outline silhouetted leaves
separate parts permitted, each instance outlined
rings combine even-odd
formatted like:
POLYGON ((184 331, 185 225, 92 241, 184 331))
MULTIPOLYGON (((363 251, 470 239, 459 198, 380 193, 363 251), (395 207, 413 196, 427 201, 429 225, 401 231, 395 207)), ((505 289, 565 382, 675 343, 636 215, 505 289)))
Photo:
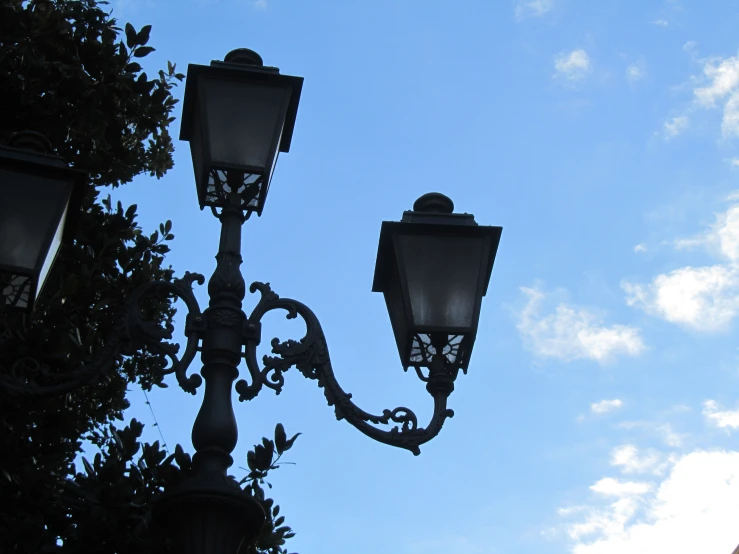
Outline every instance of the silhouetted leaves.
MULTIPOLYGON (((11 312, 0 315, 0 375, 14 375, 13 365, 24 360, 20 377, 44 386, 62 381, 73 369, 90 360, 121 330, 116 325, 133 291, 144 282, 172 279, 172 272, 163 259, 174 236, 170 219, 156 230, 144 231, 137 222, 136 205, 125 207, 101 188, 123 186, 142 173, 161 178, 173 165, 173 142, 168 130, 177 101, 172 88, 186 77, 169 61, 165 70, 143 71, 142 60, 154 50, 149 44, 152 26, 120 28, 105 3, 92 0, 13 0, 0 3, 0 144, 5 144, 12 133, 28 129, 42 133, 66 163, 89 173, 74 243, 62 248, 51 271, 32 321, 11 312)), ((0 552, 78 552, 86 554, 157 553, 167 550, 151 532, 151 505, 162 492, 176 486, 192 469, 192 458, 178 445, 169 456, 158 443, 141 444, 142 423, 134 420, 117 430, 110 423, 123 420, 127 389, 136 383, 146 390, 162 385, 161 359, 145 351, 113 360, 112 370, 101 380, 63 395, 41 398, 0 395, 0 416, 0 552), (103 452, 80 462, 82 473, 74 467, 84 439, 103 452)), ((268 508, 269 520, 249 554, 278 554, 288 533, 275 523, 278 509, 261 488, 263 481, 295 439, 280 438, 280 453, 275 438, 259 444, 259 455, 251 451, 250 473, 241 484, 268 508)), ((145 302, 143 316, 161 325, 171 324, 175 312, 169 297, 152 297, 145 302)))

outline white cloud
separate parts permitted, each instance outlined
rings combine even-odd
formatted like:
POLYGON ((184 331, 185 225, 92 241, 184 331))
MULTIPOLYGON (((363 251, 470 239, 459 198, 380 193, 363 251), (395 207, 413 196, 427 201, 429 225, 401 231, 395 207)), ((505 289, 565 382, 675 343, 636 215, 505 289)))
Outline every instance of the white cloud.
POLYGON ((670 140, 684 131, 689 126, 689 120, 687 116, 683 115, 671 118, 665 121, 663 125, 663 131, 666 140, 670 140))
POLYGON ((581 80, 589 73, 591 65, 589 56, 583 49, 578 49, 571 52, 558 55, 555 60, 555 64, 556 76, 563 78, 569 81, 577 81, 581 80))
MULTIPOLYGON (((724 263, 698 267, 686 266, 655 277, 649 285, 633 284, 627 281, 622 282, 628 305, 640 308, 652 315, 697 331, 713 332, 723 330, 739 313, 739 203, 735 203, 722 213, 716 214, 716 220, 709 230, 694 237, 675 241, 675 248, 685 249, 701 246, 707 248, 717 256, 724 259, 724 263)), ((726 200, 737 202, 739 196, 731 195, 726 200)))
POLYGON ((634 83, 640 80, 647 75, 645 62, 641 60, 639 62, 629 65, 626 69, 626 78, 630 83, 634 83))
POLYGON ((635 445, 627 444, 615 448, 611 453, 611 465, 619 467, 623 473, 627 474, 638 473, 659 473, 661 470, 661 465, 663 461, 663 456, 652 448, 641 454, 635 445))
POLYGON ((551 11, 554 6, 554 0, 519 0, 515 7, 515 15, 518 20, 530 17, 540 17, 551 11))
POLYGON ((698 106, 709 109, 718 107, 722 107, 723 113, 721 128, 722 135, 726 138, 739 135, 739 56, 724 58, 717 57, 704 62, 702 82, 707 83, 694 89, 694 100, 698 106))
POLYGON ((634 252, 637 253, 643 253, 647 251, 647 246, 643 243, 639 243, 641 244, 637 244, 634 248, 634 252))
POLYGON ((683 445, 683 441, 684 435, 676 433, 672 428, 672 426, 668 423, 656 427, 663 441, 667 446, 672 447, 679 447, 683 445))
POLYGON ((263 10, 267 8, 267 0, 253 0, 253 4, 255 8, 263 10))
POLYGON ((566 507, 563 513, 565 517, 575 517, 565 528, 572 541, 571 553, 576 554, 651 554, 657 552, 669 552, 673 554, 729 554, 739 541, 734 523, 739 517, 739 453, 720 451, 708 452, 696 451, 675 459, 666 478, 657 486, 639 482, 622 482, 612 478, 603 478, 589 488, 598 495, 593 504, 570 511, 566 507))
POLYGON ((621 283, 629 306, 638 307, 650 314, 697 331, 712 332, 723 330, 739 311, 739 298, 736 291, 739 286, 739 277, 736 271, 721 265, 707 267, 685 267, 655 277, 649 285, 632 284, 625 281, 621 283))
POLYGON ((658 19, 654 21, 653 20, 653 24, 658 25, 656 26, 666 27, 669 25, 668 21, 663 19, 658 19))
POLYGON ((735 429, 739 428, 739 410, 734 411, 726 410, 721 410, 717 402, 713 400, 706 400, 704 403, 703 414, 709 422, 720 428, 729 429, 735 429))
POLYGON ((644 482, 625 482, 609 477, 607 478, 602 478, 590 487, 591 490, 604 496, 624 498, 642 495, 652 490, 652 484, 644 482))
POLYGON ((622 407, 623 405, 623 401, 619 399, 605 400, 605 399, 598 402, 592 403, 590 406, 592 412, 597 414, 601 414, 613 411, 622 407))
POLYGON ((638 329, 624 325, 603 326, 595 316, 587 311, 573 308, 563 303, 558 304, 554 312, 544 316, 540 314, 540 306, 546 295, 538 289, 522 287, 521 291, 528 296, 528 303, 521 312, 517 326, 520 334, 530 345, 534 352, 541 357, 550 357, 568 361, 579 359, 588 359, 603 364, 610 362, 618 355, 636 356, 644 351, 645 347, 638 329))

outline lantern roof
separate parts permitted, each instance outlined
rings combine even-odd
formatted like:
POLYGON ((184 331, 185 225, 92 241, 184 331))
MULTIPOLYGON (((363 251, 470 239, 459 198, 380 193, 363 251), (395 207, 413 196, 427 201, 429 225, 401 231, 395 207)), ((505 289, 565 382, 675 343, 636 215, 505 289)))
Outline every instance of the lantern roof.
POLYGON ((383 292, 396 264, 395 255, 394 236, 399 233, 410 234, 470 236, 474 237, 487 236, 491 237, 489 258, 490 262, 486 270, 483 291, 483 297, 487 290, 503 227, 493 226, 478 226, 473 214, 461 213, 453 213, 454 205, 451 199, 441 193, 427 193, 415 201, 412 211, 405 211, 400 222, 390 221, 382 221, 372 292, 383 292))
POLYGON ((289 86, 292 91, 287 109, 285 122, 280 142, 278 147, 280 152, 289 152, 296 119, 304 79, 300 77, 281 75, 278 68, 263 65, 261 57, 254 51, 247 49, 238 49, 232 51, 225 57, 225 61, 212 61, 210 66, 192 64, 188 64, 185 94, 180 134, 180 140, 190 141, 192 136, 193 120, 198 99, 198 92, 197 82, 201 75, 241 80, 251 83, 284 87, 289 86))

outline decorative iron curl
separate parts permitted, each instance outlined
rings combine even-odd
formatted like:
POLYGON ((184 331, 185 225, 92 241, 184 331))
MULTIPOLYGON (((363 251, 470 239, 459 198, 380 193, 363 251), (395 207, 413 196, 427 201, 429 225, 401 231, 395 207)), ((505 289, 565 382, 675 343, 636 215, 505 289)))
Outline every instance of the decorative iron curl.
POLYGON ((204 317, 192 289, 193 282, 203 285, 206 278, 201 274, 186 272, 182 279, 175 279, 171 282, 160 281, 148 283, 140 287, 134 292, 129 305, 127 328, 129 339, 128 347, 130 352, 146 347, 152 353, 159 358, 161 373, 165 375, 174 372, 181 388, 192 395, 202 383, 202 378, 196 374, 187 377, 187 369, 197 353, 200 341, 204 333, 205 327, 204 317), (162 292, 174 295, 185 302, 188 312, 185 332, 187 344, 182 358, 178 358, 179 345, 167 341, 171 339, 174 328, 170 323, 163 328, 154 322, 142 320, 140 301, 143 297, 156 292, 162 292))
POLYGON ((420 454, 420 446, 435 437, 440 431, 446 418, 454 416, 454 412, 447 408, 447 399, 452 389, 448 387, 439 387, 428 389, 434 399, 434 413, 427 427, 419 428, 415 412, 403 407, 383 411, 381 415, 370 414, 352 403, 352 395, 344 391, 337 381, 333 371, 324 334, 316 315, 303 303, 291 299, 281 298, 271 290, 269 283, 254 282, 250 287, 250 292, 260 291, 261 298, 249 317, 246 327, 255 334, 246 338, 246 361, 252 380, 251 385, 240 379, 235 385, 241 401, 249 400, 257 396, 263 385, 274 390, 278 395, 284 384, 284 372, 294 365, 306 377, 316 381, 323 390, 329 406, 333 406, 338 420, 344 419, 364 434, 380 442, 409 450, 416 455, 420 454), (286 311, 288 320, 300 316, 306 324, 306 335, 298 341, 292 340, 281 342, 276 338, 271 341, 272 351, 277 356, 263 356, 264 367, 260 369, 257 360, 256 349, 260 341, 257 331, 261 326, 261 319, 267 312, 278 309, 286 311), (390 430, 379 429, 373 425, 390 425, 397 423, 390 430))

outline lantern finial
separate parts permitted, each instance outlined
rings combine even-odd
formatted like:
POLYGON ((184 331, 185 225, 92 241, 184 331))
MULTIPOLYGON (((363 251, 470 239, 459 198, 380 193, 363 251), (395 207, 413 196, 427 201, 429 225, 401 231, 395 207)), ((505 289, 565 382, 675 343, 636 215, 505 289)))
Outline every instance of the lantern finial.
POLYGON ((434 192, 425 194, 416 200, 413 206, 413 211, 418 212, 449 214, 453 213, 454 205, 450 198, 440 193, 432 193, 434 192))
POLYGON ((49 140, 42 134, 35 131, 28 130, 24 130, 12 134, 9 141, 9 145, 14 148, 27 150, 42 154, 46 154, 52 151, 52 146, 49 140))
POLYGON ((224 61, 227 63, 241 64, 263 67, 263 61, 260 55, 251 49, 244 48, 240 48, 231 51, 225 56, 224 61))

